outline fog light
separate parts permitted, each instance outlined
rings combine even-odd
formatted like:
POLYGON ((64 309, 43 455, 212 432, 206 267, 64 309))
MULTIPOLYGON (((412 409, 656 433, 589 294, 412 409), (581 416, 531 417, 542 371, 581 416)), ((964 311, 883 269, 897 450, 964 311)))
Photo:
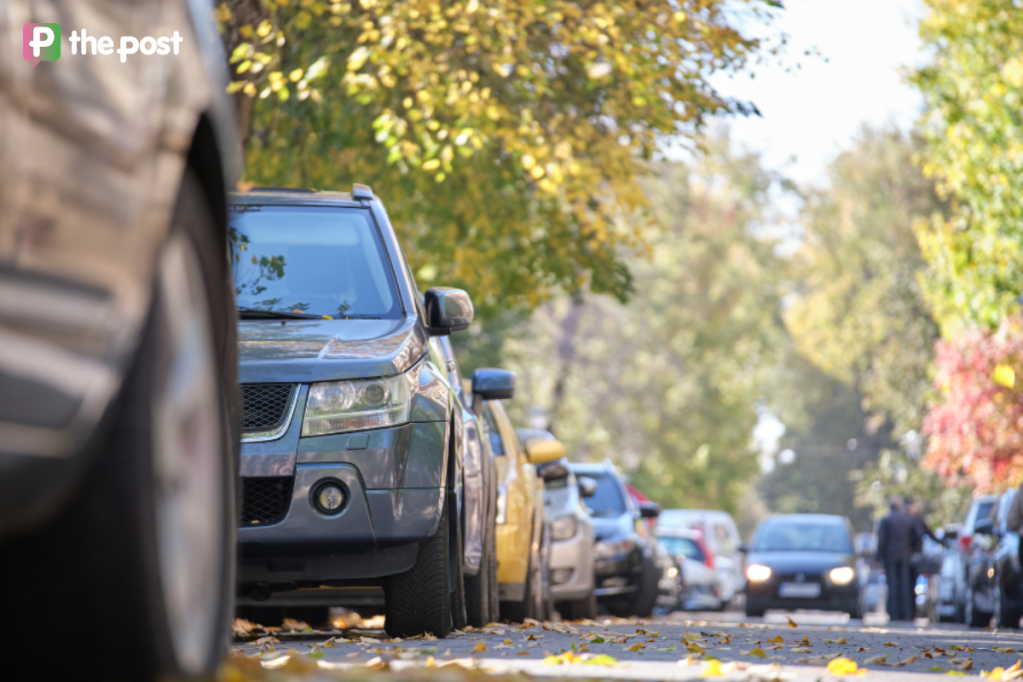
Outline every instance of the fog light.
POLYGON ((344 489, 340 484, 332 482, 327 482, 320 485, 316 490, 313 497, 314 506, 322 513, 328 515, 334 515, 340 513, 343 509, 347 500, 347 495, 344 489))
POLYGON ((550 580, 551 584, 558 585, 566 583, 572 578, 572 569, 563 568, 561 569, 555 569, 550 572, 550 580))

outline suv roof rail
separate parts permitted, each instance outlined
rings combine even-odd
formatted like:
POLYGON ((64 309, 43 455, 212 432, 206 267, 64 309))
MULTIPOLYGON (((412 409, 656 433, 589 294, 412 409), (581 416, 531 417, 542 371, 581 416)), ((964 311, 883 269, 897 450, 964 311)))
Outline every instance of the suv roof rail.
POLYGON ((353 183, 352 198, 359 199, 372 200, 374 196, 372 189, 367 185, 359 183, 353 183))
POLYGON ((285 192, 308 193, 315 193, 317 190, 306 188, 299 188, 277 187, 258 186, 251 189, 254 191, 266 191, 285 192))

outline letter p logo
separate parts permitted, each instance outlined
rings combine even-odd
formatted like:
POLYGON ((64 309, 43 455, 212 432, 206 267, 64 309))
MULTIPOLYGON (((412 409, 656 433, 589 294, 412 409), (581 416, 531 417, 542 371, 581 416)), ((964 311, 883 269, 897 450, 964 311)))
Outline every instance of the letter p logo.
POLYGON ((57 61, 61 55, 61 30, 59 24, 53 23, 42 24, 28 23, 23 26, 23 59, 33 62, 33 68, 41 61, 57 61))

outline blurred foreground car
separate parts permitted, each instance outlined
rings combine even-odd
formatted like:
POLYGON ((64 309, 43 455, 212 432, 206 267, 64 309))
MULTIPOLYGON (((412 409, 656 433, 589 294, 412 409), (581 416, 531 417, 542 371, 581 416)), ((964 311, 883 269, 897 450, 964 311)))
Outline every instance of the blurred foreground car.
POLYGON ((814 609, 847 612, 854 618, 860 617, 859 585, 850 524, 845 517, 819 514, 785 514, 770 516, 760 524, 754 534, 747 559, 746 614, 760 617, 767 609, 814 609))
POLYGON ((41 676, 72 679, 82 674, 137 679, 213 673, 228 640, 233 609, 235 502, 239 408, 234 304, 227 253, 226 194, 238 160, 232 105, 225 95, 225 62, 210 2, 127 3, 111 0, 6 1, 0 4, 0 338, 0 565, 6 589, 0 633, 27 660, 38 661, 41 676), (132 55, 126 60, 95 55, 70 57, 68 38, 73 29, 99 36, 178 36, 179 52, 165 55, 132 55), (88 624, 89 636, 68 638, 57 657, 42 633, 68 615, 88 624), (51 46, 47 52, 22 41, 25 36, 51 46))
POLYGON ((240 367, 244 405, 242 458, 243 516, 240 531, 239 591, 247 604, 268 602, 274 594, 304 590, 302 604, 323 606, 338 603, 335 588, 382 586, 385 598, 386 630, 392 636, 445 635, 466 623, 466 586, 480 590, 472 602, 478 606, 489 599, 482 581, 465 582, 465 573, 480 571, 487 513, 478 436, 466 430, 465 419, 475 421, 450 383, 449 364, 435 338, 468 328, 474 309, 465 291, 443 287, 429 289, 422 300, 381 202, 362 184, 349 193, 265 189, 232 196, 232 244, 239 309, 240 367))
MULTIPOLYGON (((544 481, 545 512, 549 520, 551 536, 549 555, 549 568, 551 597, 562 616, 569 621, 596 617, 596 598, 594 592, 594 524, 585 507, 577 479, 570 469, 567 458, 562 458, 537 466, 538 473, 544 481)), ((521 441, 528 443, 534 439, 556 441, 553 435, 544 430, 519 428, 517 432, 521 441)))
POLYGON ((669 555, 674 557, 680 569, 682 586, 678 601, 679 608, 690 610, 718 610, 722 608, 720 576, 709 562, 710 553, 706 546, 700 531, 669 526, 663 527, 659 525, 656 532, 658 541, 669 555))
POLYGON ((493 453, 498 487, 497 524, 498 586, 500 604, 500 618, 520 623, 526 618, 549 619, 552 608, 549 573, 550 533, 544 517, 544 484, 535 466, 565 457, 561 442, 535 439, 523 446, 500 401, 514 396, 514 372, 497 369, 477 369, 472 375, 472 389, 485 422, 493 453))
POLYGON ((735 604, 744 584, 743 568, 745 558, 740 550, 741 539, 733 518, 726 512, 719 510, 693 509, 667 509, 662 511, 658 519, 658 528, 691 528, 700 532, 709 551, 706 563, 717 575, 718 596, 721 603, 718 608, 726 608, 735 604))
POLYGON ((603 463, 572 463, 570 467, 584 489, 592 488, 593 494, 584 499, 595 524, 596 542, 594 554, 595 560, 596 597, 613 615, 646 617, 651 614, 658 596, 658 585, 662 572, 654 552, 654 540, 646 523, 646 519, 657 517, 657 505, 639 507, 628 493, 624 481, 612 462, 606 459, 603 463))

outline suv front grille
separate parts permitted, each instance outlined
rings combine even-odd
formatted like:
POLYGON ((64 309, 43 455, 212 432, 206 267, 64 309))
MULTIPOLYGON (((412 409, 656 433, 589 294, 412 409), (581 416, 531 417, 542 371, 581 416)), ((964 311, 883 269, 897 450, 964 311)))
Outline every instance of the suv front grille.
POLYGON ((291 384, 242 384, 242 430, 246 433, 272 431, 281 427, 287 418, 287 413, 295 386, 291 384))
POLYGON ((289 509, 292 496, 294 481, 293 477, 242 478, 243 487, 242 492, 243 499, 241 526, 265 525, 280 522, 286 515, 289 509))

